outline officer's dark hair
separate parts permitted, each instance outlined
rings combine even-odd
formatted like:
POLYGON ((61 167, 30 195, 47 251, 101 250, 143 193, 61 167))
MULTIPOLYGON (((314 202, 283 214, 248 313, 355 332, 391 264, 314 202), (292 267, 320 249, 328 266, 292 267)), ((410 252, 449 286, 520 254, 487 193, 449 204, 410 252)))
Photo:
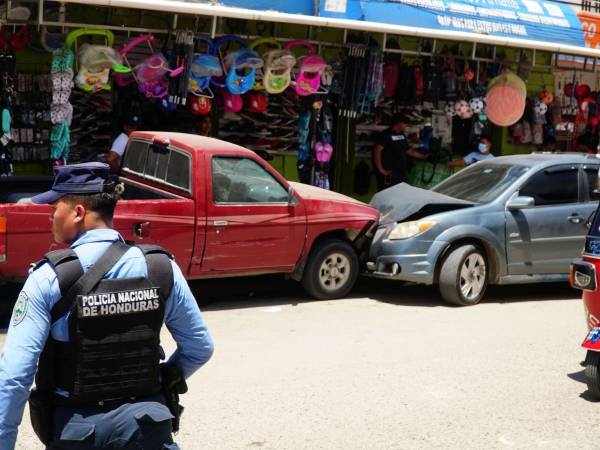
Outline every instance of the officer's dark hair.
POLYGON ((491 139, 490 135, 484 134, 482 134, 479 139, 481 140, 479 141, 484 140, 485 140, 489 142, 490 143, 492 143, 492 139, 491 139))
POLYGON ((79 204, 83 205, 86 209, 94 212, 100 216, 105 221, 112 221, 116 205, 124 190, 123 184, 118 184, 112 181, 106 183, 104 187, 104 192, 91 194, 73 194, 63 197, 64 201, 72 205, 79 204))

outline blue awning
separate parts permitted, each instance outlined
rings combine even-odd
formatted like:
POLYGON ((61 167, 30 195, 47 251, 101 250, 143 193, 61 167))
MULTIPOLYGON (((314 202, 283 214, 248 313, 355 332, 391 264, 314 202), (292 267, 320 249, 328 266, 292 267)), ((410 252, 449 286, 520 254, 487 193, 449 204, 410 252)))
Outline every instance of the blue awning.
POLYGON ((224 6, 244 8, 262 11, 276 11, 284 13, 309 15, 310 16, 315 15, 314 1, 310 0, 279 0, 275 1, 255 0, 223 0, 218 2, 224 6))
POLYGON ((550 1, 522 0, 386 0, 322 0, 320 8, 320 16, 332 18, 425 28, 425 29, 454 31, 513 38, 585 47, 583 30, 579 19, 573 7, 567 4, 550 1))

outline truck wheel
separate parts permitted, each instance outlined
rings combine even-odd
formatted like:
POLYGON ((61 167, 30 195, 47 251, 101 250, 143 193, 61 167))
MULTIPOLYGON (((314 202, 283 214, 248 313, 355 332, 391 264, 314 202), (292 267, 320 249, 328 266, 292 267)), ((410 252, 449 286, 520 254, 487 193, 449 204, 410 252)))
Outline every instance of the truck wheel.
POLYGON ((595 398, 600 399, 600 353, 593 351, 588 350, 585 361, 585 375, 587 387, 589 391, 595 398))
POLYGON ((485 257, 482 251, 473 245, 463 245, 451 251, 443 263, 439 275, 439 288, 441 295, 447 302, 462 306, 476 305, 483 297, 487 286, 487 265, 485 257))
POLYGON ((354 285, 358 276, 359 264, 358 257, 353 247, 344 241, 332 240, 317 244, 312 251, 302 277, 302 285, 307 293, 312 297, 318 299, 332 299, 344 297, 348 294, 354 285))

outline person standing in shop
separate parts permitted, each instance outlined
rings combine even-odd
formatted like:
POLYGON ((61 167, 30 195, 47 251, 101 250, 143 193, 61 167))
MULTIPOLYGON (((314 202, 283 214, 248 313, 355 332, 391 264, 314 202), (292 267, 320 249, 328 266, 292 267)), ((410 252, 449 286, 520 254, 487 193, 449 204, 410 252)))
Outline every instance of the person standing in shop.
POLYGON ((407 181, 408 161, 409 156, 414 158, 424 160, 429 156, 410 147, 405 133, 408 120, 405 115, 401 113, 396 113, 392 118, 389 129, 380 136, 374 149, 373 158, 378 191, 380 191, 394 185, 407 181))
POLYGON ((477 149, 477 151, 472 152, 467 155, 463 158, 453 160, 447 163, 449 168, 462 167, 470 165, 476 162, 494 158, 494 156, 491 152, 492 143, 490 137, 483 134, 480 138, 477 149))
POLYGON ((120 165, 122 156, 128 143, 129 135, 138 129, 141 123, 140 116, 136 114, 132 114, 127 117, 123 126, 123 130, 112 143, 111 148, 105 161, 109 164, 112 173, 117 174, 120 169, 120 165))
POLYGON ((196 132, 199 136, 203 136, 212 137, 212 122, 210 116, 206 115, 207 116, 202 116, 195 122, 196 128, 196 132))

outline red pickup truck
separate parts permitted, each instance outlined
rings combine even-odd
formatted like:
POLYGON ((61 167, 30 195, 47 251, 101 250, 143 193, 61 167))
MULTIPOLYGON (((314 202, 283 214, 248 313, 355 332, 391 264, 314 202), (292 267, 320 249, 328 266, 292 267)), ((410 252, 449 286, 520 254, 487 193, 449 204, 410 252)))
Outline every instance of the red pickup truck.
MULTIPOLYGON (((375 209, 346 196, 307 185, 287 181, 254 152, 221 140, 178 133, 136 132, 131 137, 122 159, 120 180, 125 184, 125 191, 116 211, 114 226, 126 239, 136 243, 157 243, 172 252, 188 279, 240 276, 283 272, 301 283, 310 296, 323 299, 344 297, 351 289, 359 273, 359 257, 369 242, 379 214, 375 209)), ((51 187, 52 177, 0 177, 0 281, 24 280, 30 263, 41 258, 46 252, 58 248, 51 236, 48 206, 29 203, 30 197, 51 187)))

